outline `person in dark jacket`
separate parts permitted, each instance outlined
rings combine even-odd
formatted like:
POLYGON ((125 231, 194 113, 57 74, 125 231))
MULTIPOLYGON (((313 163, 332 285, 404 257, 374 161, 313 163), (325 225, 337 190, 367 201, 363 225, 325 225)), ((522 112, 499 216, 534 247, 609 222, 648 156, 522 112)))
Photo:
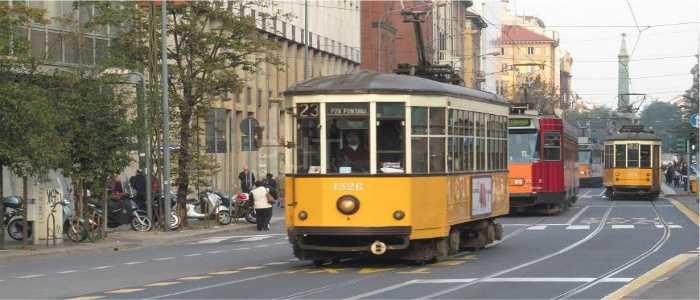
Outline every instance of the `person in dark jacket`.
POLYGON ((146 179, 141 170, 140 169, 136 171, 136 175, 130 178, 129 182, 132 188, 136 191, 136 195, 135 200, 139 207, 144 207, 146 198, 146 179))
POLYGON ((246 167, 244 167, 242 172, 239 173, 239 177, 241 189, 243 193, 249 193, 252 187, 254 182, 256 182, 255 174, 246 167))

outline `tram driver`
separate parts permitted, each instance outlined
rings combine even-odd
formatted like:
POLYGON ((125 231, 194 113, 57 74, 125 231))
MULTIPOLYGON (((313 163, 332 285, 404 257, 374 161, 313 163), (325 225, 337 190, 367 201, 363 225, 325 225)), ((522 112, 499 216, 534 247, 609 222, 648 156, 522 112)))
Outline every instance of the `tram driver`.
POLYGON ((369 152, 361 140, 357 133, 350 131, 347 136, 346 141, 343 147, 338 153, 336 160, 336 167, 340 173, 344 173, 344 167, 350 167, 351 169, 346 173, 358 173, 369 172, 369 152))

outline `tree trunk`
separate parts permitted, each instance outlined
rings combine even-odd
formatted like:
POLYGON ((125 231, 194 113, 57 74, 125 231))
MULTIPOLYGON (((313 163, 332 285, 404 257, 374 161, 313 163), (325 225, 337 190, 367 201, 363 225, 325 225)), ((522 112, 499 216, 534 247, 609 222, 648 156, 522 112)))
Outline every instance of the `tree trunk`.
POLYGON ((187 95, 184 100, 186 104, 182 105, 180 109, 180 146, 177 169, 177 184, 178 188, 177 192, 178 206, 178 210, 184 228, 188 226, 186 214, 186 205, 185 205, 188 192, 189 180, 189 172, 192 161, 192 155, 190 152, 190 141, 192 134, 192 129, 190 123, 193 111, 187 102, 187 95))
POLYGON ((0 216, 0 250, 4 250, 5 246, 5 229, 4 220, 5 208, 3 203, 2 200, 4 196, 4 179, 3 164, 0 164, 0 214, 3 216, 0 216))
POLYGON ((24 219, 23 220, 23 227, 22 232, 23 230, 23 237, 22 235, 23 241, 23 248, 27 249, 28 243, 28 229, 29 223, 27 217, 28 219, 28 180, 27 176, 23 176, 22 180, 23 190, 22 195, 23 199, 23 203, 22 205, 24 209, 23 214, 24 219))

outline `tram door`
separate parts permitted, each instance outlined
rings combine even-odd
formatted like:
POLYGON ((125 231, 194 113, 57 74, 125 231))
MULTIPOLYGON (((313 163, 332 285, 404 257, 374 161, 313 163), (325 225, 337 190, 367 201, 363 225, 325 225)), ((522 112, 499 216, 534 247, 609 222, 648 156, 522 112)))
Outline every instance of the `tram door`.
POLYGON ((653 147, 652 170, 653 181, 652 186, 660 186, 660 168, 659 164, 660 160, 660 146, 658 145, 654 145, 653 147))

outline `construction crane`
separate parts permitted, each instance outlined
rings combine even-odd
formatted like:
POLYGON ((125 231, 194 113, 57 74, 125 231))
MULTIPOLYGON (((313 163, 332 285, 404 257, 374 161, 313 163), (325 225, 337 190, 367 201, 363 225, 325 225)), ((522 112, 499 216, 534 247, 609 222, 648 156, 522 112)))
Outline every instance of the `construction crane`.
POLYGON ((403 23, 412 23, 416 40, 416 47, 418 59, 418 64, 399 64, 397 69, 393 71, 397 74, 416 76, 440 82, 458 85, 462 85, 464 80, 456 73, 451 65, 434 65, 429 62, 425 47, 425 43, 420 25, 425 21, 425 17, 429 11, 414 11, 404 10, 400 13, 404 17, 403 23))

